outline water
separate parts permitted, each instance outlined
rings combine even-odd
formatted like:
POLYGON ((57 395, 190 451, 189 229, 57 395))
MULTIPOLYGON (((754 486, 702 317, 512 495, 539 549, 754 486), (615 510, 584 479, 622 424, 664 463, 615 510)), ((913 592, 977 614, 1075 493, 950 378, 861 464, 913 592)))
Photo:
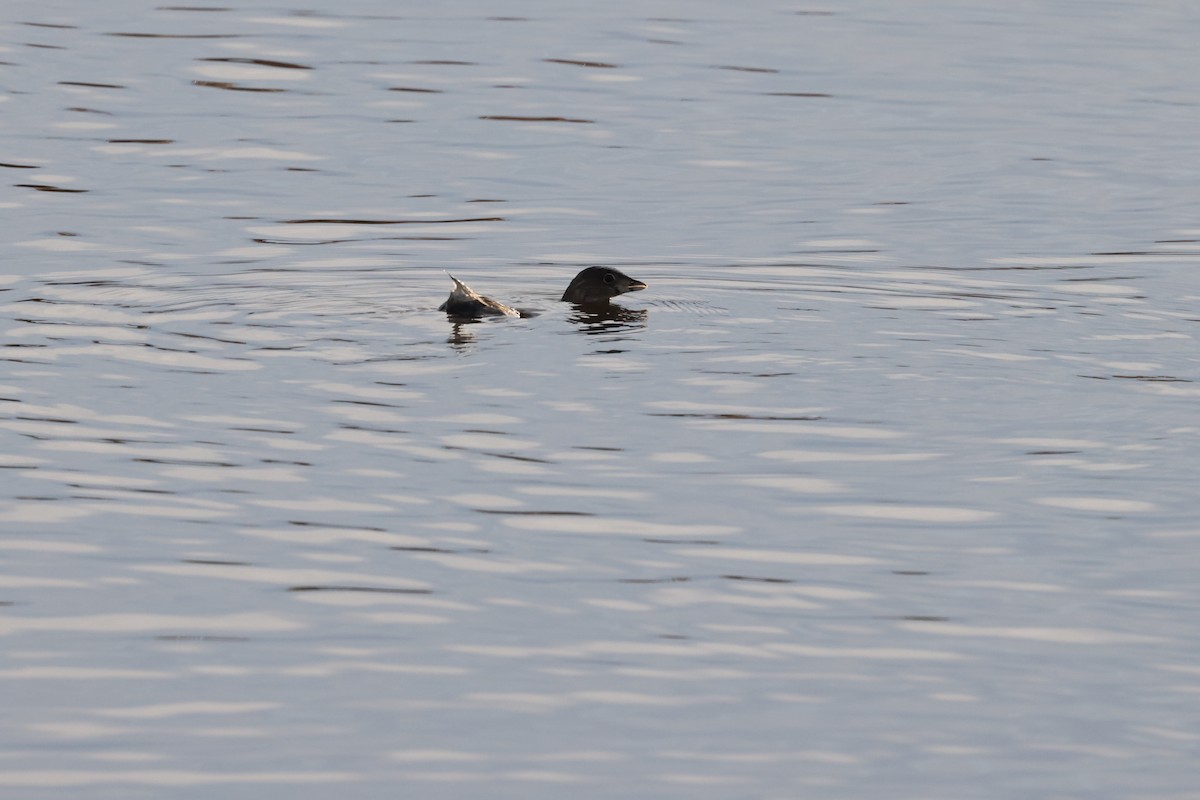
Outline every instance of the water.
POLYGON ((1197 798, 1196 492, 1200 111, 1194 90, 1200 22, 1188 3, 849 3, 815 7, 770 3, 460 4, 446 11, 363 0, 326 7, 150 6, 119 2, 7 4, 2 20, 5 259, 0 271, 0 626, 6 725, 0 744, 0 785, 10 797, 622 797, 1197 798), (606 314, 585 314, 556 301, 572 274, 588 263, 613 264, 650 285, 606 314), (444 271, 537 316, 454 325, 434 310, 451 288, 444 271))

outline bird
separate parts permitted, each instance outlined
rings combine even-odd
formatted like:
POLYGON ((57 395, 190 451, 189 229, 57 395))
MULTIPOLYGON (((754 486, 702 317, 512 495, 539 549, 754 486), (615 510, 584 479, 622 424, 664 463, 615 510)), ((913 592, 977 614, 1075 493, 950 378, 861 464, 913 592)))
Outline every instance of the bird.
MULTIPOLYGON (((607 306, 610 299, 621 294, 645 289, 647 284, 610 267, 592 266, 584 269, 574 277, 561 297, 561 301, 585 307, 607 306)), ((455 317, 505 316, 516 317, 522 316, 520 311, 493 299, 481 295, 450 274, 454 287, 447 300, 437 309, 455 317)))
POLYGON ((454 287, 446 301, 439 306, 438 310, 445 311, 448 315, 458 317, 502 316, 521 317, 520 312, 513 308, 490 298, 481 295, 450 274, 454 287))
POLYGON ((647 288, 647 283, 634 279, 615 269, 601 266, 591 266, 578 273, 573 279, 560 300, 580 305, 607 304, 611 298, 632 291, 639 291, 647 288))

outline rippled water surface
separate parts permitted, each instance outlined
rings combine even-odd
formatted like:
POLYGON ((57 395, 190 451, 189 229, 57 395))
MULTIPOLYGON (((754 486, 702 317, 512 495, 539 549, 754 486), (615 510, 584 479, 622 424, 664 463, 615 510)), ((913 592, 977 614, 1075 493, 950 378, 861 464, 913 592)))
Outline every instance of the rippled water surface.
POLYGON ((410 4, 368 0, 293 6, 51 2, 5 4, 0 15, 0 135, 4 244, 0 275, 0 679, 4 692, 0 793, 11 798, 798 798, 1199 798, 1198 487, 1200 483, 1200 99, 1200 18, 1191 2, 884 3, 675 2, 410 4), (650 284, 600 314, 557 301, 572 274, 601 262, 650 284), (435 309, 451 288, 446 271, 532 315, 456 324, 435 309))

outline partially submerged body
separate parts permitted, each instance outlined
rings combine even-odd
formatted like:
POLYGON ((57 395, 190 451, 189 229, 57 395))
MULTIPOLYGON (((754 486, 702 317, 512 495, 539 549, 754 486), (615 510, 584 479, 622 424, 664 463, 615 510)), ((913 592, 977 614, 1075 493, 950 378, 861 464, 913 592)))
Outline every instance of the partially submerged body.
MULTIPOLYGON (((584 269, 576 275, 560 299, 584 307, 608 306, 611 298, 621 294, 646 288, 646 284, 630 277, 613 268, 595 266, 584 269)), ((438 309, 454 317, 507 316, 523 316, 518 310, 492 299, 479 294, 454 277, 450 276, 455 285, 449 297, 438 309)))
POLYGON ((492 299, 482 296, 451 275, 451 279, 455 285, 449 297, 438 309, 452 316, 465 317, 494 316, 521 316, 519 311, 492 299))

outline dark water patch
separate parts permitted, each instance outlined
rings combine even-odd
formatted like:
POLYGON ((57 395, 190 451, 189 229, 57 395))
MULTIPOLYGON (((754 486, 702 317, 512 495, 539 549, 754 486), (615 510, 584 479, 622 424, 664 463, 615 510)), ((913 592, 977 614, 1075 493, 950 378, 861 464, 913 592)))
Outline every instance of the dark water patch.
POLYGON ((335 526, 331 526, 326 523, 297 520, 289 520, 287 524, 298 527, 316 527, 326 529, 331 529, 351 531, 380 532, 384 532, 388 529, 382 527, 365 525, 359 526, 341 525, 335 526))
POLYGON ((466 548, 458 549, 429 546, 390 546, 389 550, 405 552, 430 553, 455 554, 469 553, 478 554, 485 554, 492 553, 492 550, 485 548, 466 548))
MULTIPOLYGON (((240 464, 226 461, 212 461, 197 459, 183 459, 140 457, 130 459, 130 461, 136 463, 144 463, 164 465, 185 466, 195 466, 218 467, 233 468, 241 466, 240 464)), ((158 442, 144 442, 154 444, 158 442)))
MULTIPOLYGON (((1089 253, 1093 256, 1147 256, 1170 255, 1178 255, 1178 253, 1171 251, 1141 250, 1120 250, 1116 251, 1101 251, 1089 253)), ((1077 280, 1105 281, 1116 280, 1130 280, 1136 278, 1128 277, 1094 277, 1096 278, 1076 279, 1077 280)))
POLYGON ((914 267, 914 269, 924 269, 955 272, 1019 271, 1028 271, 1089 270, 1095 268, 1091 265, 1075 264, 1031 264, 1007 265, 962 266, 938 266, 914 267))
POLYGON ((312 70, 313 67, 293 62, 280 61, 245 57, 211 57, 207 58, 196 59, 205 62, 212 62, 246 64, 251 64, 284 69, 303 70, 312 70))
POLYGON ((279 220, 281 224, 338 224, 361 225, 394 225, 417 224, 447 224, 485 222, 506 221, 506 217, 483 217, 479 218, 425 219, 357 219, 320 218, 279 220))
MULTIPOLYGON (((354 241, 353 239, 344 239, 340 238, 312 240, 294 240, 278 238, 257 237, 253 237, 249 240, 258 244, 272 244, 292 246, 302 246, 307 247, 346 243, 354 241)), ((275 270, 278 271, 288 271, 286 270, 275 270)))
MULTIPOLYGON (((522 456, 511 453, 507 453, 484 451, 479 454, 491 457, 522 462, 540 464, 553 464, 557 462, 549 459, 545 459, 528 456, 522 456)), ((453 450, 468 449, 451 446, 445 446, 444 449, 453 450)))
POLYGON ((556 122, 580 124, 594 124, 594 120, 578 118, 570 118, 554 116, 526 116, 504 115, 485 115, 478 118, 485 120, 529 122, 556 122))
POLYGON ((389 87, 387 91, 398 92, 436 94, 444 93, 444 90, 413 87, 389 87))
POLYGON ((786 97, 809 98, 832 98, 833 94, 817 92, 763 92, 764 96, 786 97))
MULTIPOLYGON (((411 430, 359 424, 343 423, 338 426, 339 430, 354 431, 387 434, 406 434, 411 432, 411 430)), ((446 447, 445 449, 460 449, 458 448, 446 447)))
POLYGON ((547 58, 541 60, 546 63, 563 64, 591 68, 612 69, 617 68, 618 65, 612 63, 593 61, 574 60, 566 59, 547 58))
POLYGON ((392 408, 398 408, 405 407, 399 404, 375 401, 340 399, 334 399, 333 404, 347 404, 351 405, 375 407, 392 408))
MULTIPOLYGON (((783 415, 759 415, 728 412, 722 413, 672 412, 646 412, 646 416, 661 417, 684 418, 719 419, 791 421, 822 421, 828 419, 824 416, 802 415, 791 416, 783 415)), ((717 371, 705 371, 711 374, 751 374, 744 372, 717 371)))
POLYGON ((671 576, 662 578, 625 578, 616 580, 620 583, 640 585, 646 585, 689 582, 693 580, 690 576, 671 576))
MULTIPOLYGON (((168 331, 164 331, 167 335, 199 340, 215 342, 224 344, 243 345, 249 344, 246 340, 235 339, 212 335, 206 335, 186 332, 168 331)), ((188 310, 203 307, 212 307, 217 304, 210 303, 201 305, 195 304, 190 305, 188 310)), ((179 313, 183 309, 165 309, 158 313, 170 314, 171 313, 179 313)), ((187 352, 197 352, 195 351, 184 351, 187 352)))
POLYGON ((128 87, 123 85, 103 83, 94 82, 72 81, 57 81, 58 85, 73 86, 92 88, 124 89, 128 87))
POLYGON ((477 62, 450 60, 418 60, 407 62, 409 63, 421 65, 450 65, 459 66, 476 65, 477 62))
POLYGON ((241 34, 180 34, 122 31, 104 33, 108 36, 139 39, 167 39, 190 40, 212 40, 241 38, 241 34))
POLYGON ((197 559, 181 559, 182 563, 206 565, 227 566, 253 566, 250 562, 233 561, 225 560, 197 559))
POLYGON ((91 190, 79 189, 71 189, 59 187, 47 184, 42 184, 22 183, 13 185, 20 188, 30 188, 37 191, 55 193, 87 193, 91 190))
POLYGON ((715 67, 716 69, 752 73, 777 74, 781 70, 770 68, 749 67, 722 65, 715 67))
POLYGON ((0 162, 0 168, 19 169, 36 169, 41 168, 37 165, 31 165, 0 162))
POLYGON ((343 585, 301 585, 286 588, 288 592, 349 592, 412 595, 428 595, 433 594, 433 590, 427 589, 359 586, 343 585))
POLYGON ((31 27, 70 30, 74 30, 78 29, 78 26, 63 24, 44 23, 34 22, 20 22, 19 24, 31 27))
POLYGON ((256 93, 280 93, 289 92, 290 90, 282 88, 272 87, 254 87, 237 84, 231 82, 198 80, 193 80, 191 85, 210 88, 215 88, 232 91, 256 93))
POLYGON ((721 578, 729 580, 773 584, 792 584, 796 582, 790 579, 747 576, 743 575, 729 574, 731 575, 720 575, 721 578))
POLYGON ((110 143, 119 144, 170 144, 175 143, 176 140, 172 139, 134 139, 112 139, 106 140, 110 143))
POLYGON ((520 510, 471 508, 471 510, 477 513, 505 516, 558 516, 581 517, 593 517, 598 515, 589 512, 551 510, 520 510))

